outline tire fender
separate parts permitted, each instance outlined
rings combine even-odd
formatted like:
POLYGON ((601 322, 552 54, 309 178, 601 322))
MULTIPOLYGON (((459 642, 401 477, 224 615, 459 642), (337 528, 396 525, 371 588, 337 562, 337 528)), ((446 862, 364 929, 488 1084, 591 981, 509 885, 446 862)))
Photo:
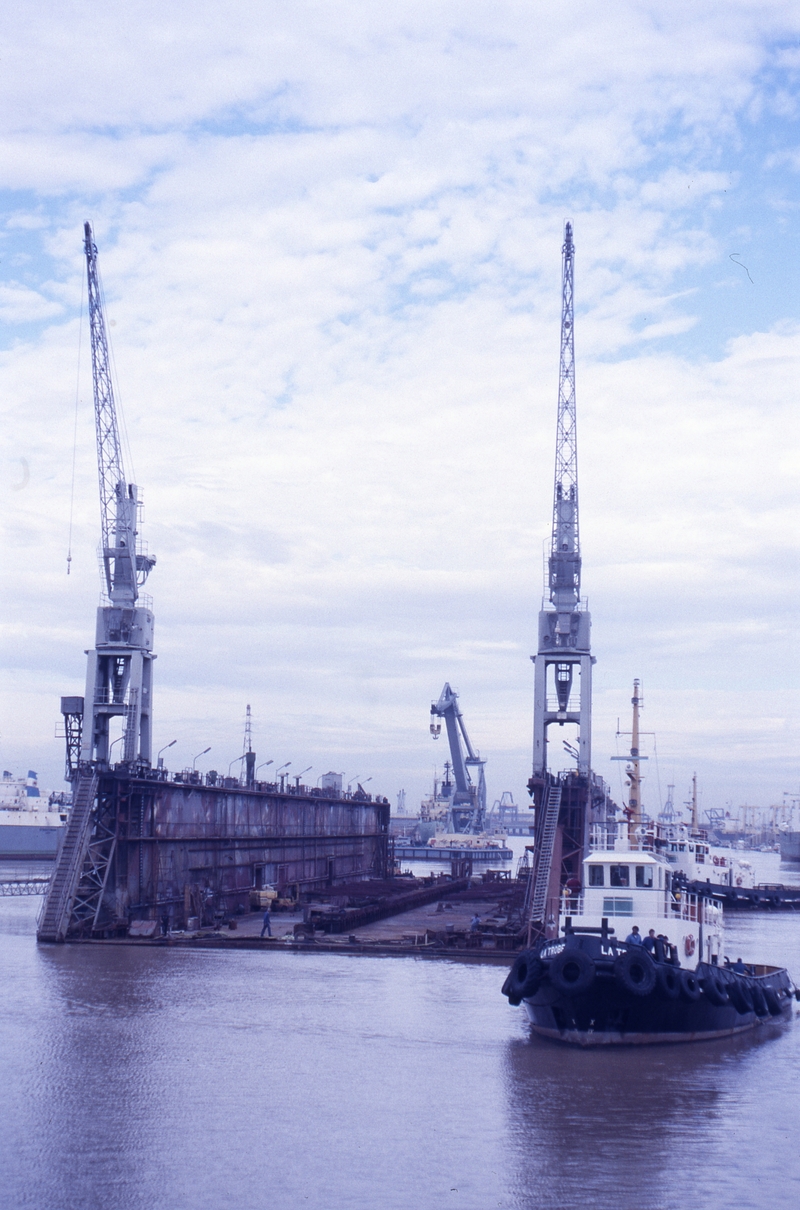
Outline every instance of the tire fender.
POLYGON ((502 994, 506 995, 512 1005, 516 1006, 524 999, 535 995, 539 988, 543 973, 543 966, 539 958, 533 950, 526 950, 516 958, 502 988, 502 994))
POLYGON ((681 979, 679 970, 673 966, 659 963, 656 967, 656 980, 659 993, 664 999, 674 1000, 679 997, 681 990, 681 979))
POLYGON ((652 992, 656 984, 656 967, 649 955, 641 946, 621 952, 616 959, 614 965, 614 977, 624 991, 637 996, 646 996, 652 992))
POLYGON ((716 1006, 720 1007, 730 1003, 730 998, 727 986, 719 974, 710 969, 700 980, 701 987, 709 1002, 716 1006))
POLYGON ((738 1012, 743 1015, 750 1013, 754 1011, 754 1003, 751 989, 748 983, 739 978, 735 978, 729 985, 729 998, 738 1012))
POLYGON ((695 1002, 700 999, 702 992, 699 981, 696 975, 693 971, 682 969, 680 972, 680 990, 681 998, 688 1002, 695 1002))
POLYGON ((590 956, 578 948, 566 948, 551 961, 548 973, 549 980, 555 989, 563 995, 579 995, 587 991, 593 984, 595 977, 595 964, 590 956))

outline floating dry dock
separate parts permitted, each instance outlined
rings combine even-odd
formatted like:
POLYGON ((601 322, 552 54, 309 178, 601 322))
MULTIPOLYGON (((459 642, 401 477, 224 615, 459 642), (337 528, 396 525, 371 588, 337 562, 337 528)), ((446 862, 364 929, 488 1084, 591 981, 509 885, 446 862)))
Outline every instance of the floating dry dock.
POLYGON ((89 770, 79 778, 74 805, 39 926, 39 940, 60 941, 72 936, 112 933, 136 919, 167 918, 171 928, 185 928, 192 918, 200 922, 249 909, 250 891, 272 884, 282 899, 296 899, 310 891, 331 888, 337 883, 387 875, 389 801, 362 793, 354 795, 254 782, 249 787, 233 779, 169 778, 165 771, 143 768, 137 772, 89 770))

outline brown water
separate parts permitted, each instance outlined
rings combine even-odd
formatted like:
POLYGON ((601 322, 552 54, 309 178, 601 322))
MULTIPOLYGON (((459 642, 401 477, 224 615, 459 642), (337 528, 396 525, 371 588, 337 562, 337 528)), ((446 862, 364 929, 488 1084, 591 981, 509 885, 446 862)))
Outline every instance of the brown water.
MULTIPOLYGON (((37 899, 0 899, 0 1010, 3 1174, 0 1206, 41 1210, 295 1210, 394 1210, 449 1206, 467 1210, 596 1207, 606 1210, 713 1210, 795 1206, 800 1190, 797 1132, 800 1079, 800 1021, 761 1028, 735 1040, 632 1051, 579 1052, 530 1036, 523 1010, 510 1008, 499 992, 503 970, 440 961, 97 946, 37 947, 33 938, 37 899)), ((800 978, 800 915, 732 917, 729 949, 750 959, 784 962, 800 978)))

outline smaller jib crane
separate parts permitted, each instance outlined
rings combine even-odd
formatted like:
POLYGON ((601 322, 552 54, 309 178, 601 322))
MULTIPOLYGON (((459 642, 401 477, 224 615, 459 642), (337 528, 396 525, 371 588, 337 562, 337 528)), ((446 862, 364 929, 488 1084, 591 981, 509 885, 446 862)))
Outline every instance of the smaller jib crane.
POLYGON ((477 834, 484 832, 486 815, 486 790, 484 772, 485 762, 472 747, 458 703, 458 695, 447 682, 437 702, 432 703, 430 731, 435 740, 441 734, 441 723, 435 722, 437 718, 444 718, 450 750, 455 785, 451 801, 450 818, 452 833, 477 834), (474 780, 469 773, 473 770, 474 780))

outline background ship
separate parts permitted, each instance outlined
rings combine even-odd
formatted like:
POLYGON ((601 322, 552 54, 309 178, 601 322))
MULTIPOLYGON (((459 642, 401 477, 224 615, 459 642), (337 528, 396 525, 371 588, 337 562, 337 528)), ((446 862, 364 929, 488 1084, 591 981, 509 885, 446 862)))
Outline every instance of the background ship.
POLYGON ((41 794, 36 771, 28 770, 26 778, 16 776, 4 769, 0 783, 0 859, 37 860, 55 858, 59 841, 68 818, 70 795, 63 793, 41 794))

